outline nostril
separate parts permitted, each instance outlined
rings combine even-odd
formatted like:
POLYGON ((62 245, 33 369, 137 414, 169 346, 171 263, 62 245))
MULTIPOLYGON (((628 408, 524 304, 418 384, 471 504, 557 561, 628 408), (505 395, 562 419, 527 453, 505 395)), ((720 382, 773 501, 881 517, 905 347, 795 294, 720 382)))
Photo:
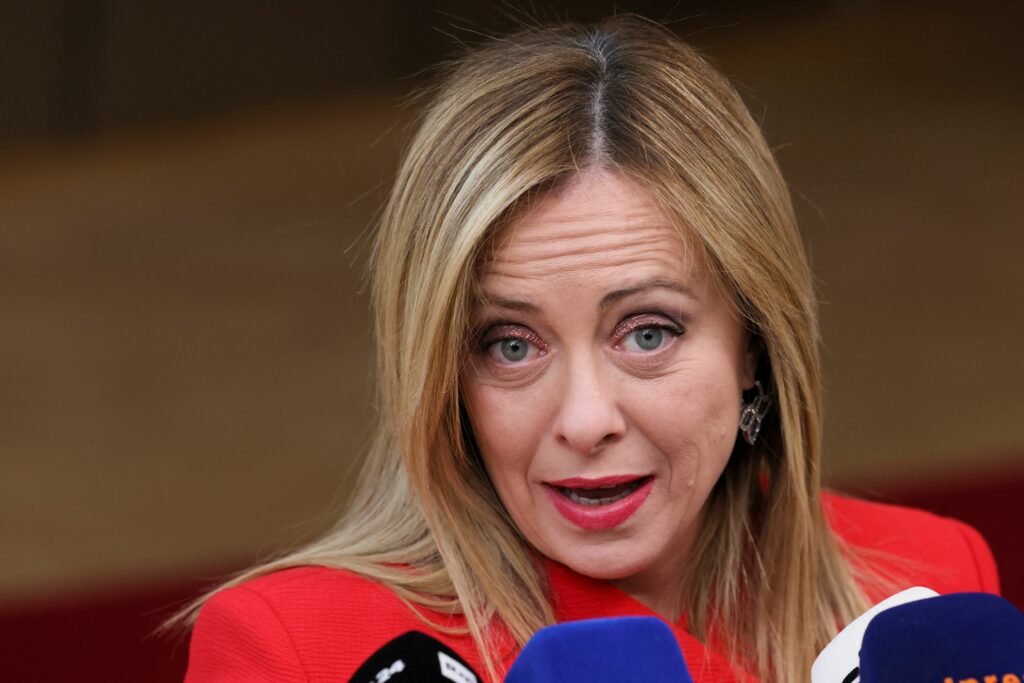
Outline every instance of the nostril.
POLYGON ((572 450, 580 453, 584 455, 594 455, 617 442, 622 438, 622 435, 617 433, 608 433, 597 439, 574 437, 565 433, 557 435, 557 441, 562 445, 572 450))

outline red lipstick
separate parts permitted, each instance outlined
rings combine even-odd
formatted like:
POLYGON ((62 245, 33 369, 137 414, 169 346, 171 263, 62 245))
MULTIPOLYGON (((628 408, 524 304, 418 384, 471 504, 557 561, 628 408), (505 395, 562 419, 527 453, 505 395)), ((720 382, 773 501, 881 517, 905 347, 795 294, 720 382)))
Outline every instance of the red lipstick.
POLYGON ((570 522, 585 530, 601 530, 613 528, 623 523, 636 512, 649 495, 653 487, 654 478, 649 476, 621 475, 596 478, 575 477, 546 483, 544 489, 558 512, 570 522))
POLYGON ((576 488, 593 489, 625 484, 644 478, 643 475, 616 475, 596 478, 576 477, 556 481, 546 482, 552 486, 570 488, 576 488))

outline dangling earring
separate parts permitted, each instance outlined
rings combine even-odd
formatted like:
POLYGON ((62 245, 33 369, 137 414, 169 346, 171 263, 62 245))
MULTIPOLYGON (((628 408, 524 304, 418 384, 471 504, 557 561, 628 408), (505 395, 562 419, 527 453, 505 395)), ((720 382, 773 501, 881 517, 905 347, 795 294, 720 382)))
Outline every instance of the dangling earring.
POLYGON ((757 390, 757 396, 750 401, 741 400, 741 407, 739 427, 747 443, 753 446, 759 434, 763 420, 769 410, 771 403, 770 397, 764 393, 763 387, 759 381, 755 381, 755 386, 757 390))

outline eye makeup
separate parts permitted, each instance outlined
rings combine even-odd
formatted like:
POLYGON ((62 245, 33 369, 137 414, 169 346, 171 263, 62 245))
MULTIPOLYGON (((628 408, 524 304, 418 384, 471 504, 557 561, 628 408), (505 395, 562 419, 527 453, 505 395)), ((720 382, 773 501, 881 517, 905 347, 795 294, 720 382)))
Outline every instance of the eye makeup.
POLYGON ((521 324, 504 322, 499 322, 486 325, 477 335, 477 347, 479 351, 484 351, 495 343, 508 339, 520 339, 532 344, 542 352, 546 350, 547 346, 542 338, 529 328, 521 324))
POLYGON ((617 346, 629 334, 639 329, 650 327, 656 327, 667 331, 676 336, 682 336, 685 332, 685 327, 672 317, 660 311, 652 311, 643 313, 632 314, 628 316, 617 325, 613 331, 611 336, 617 346))

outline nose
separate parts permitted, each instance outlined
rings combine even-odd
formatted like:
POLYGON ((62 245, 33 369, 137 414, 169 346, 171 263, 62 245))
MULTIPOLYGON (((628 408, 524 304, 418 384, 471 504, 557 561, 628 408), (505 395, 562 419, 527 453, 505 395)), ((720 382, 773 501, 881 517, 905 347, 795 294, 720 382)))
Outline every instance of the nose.
POLYGON ((563 445, 583 455, 592 455, 623 437, 626 426, 625 419, 618 402, 610 369, 603 367, 597 359, 581 357, 566 365, 562 382, 563 393, 559 411, 554 427, 556 440, 563 445))

